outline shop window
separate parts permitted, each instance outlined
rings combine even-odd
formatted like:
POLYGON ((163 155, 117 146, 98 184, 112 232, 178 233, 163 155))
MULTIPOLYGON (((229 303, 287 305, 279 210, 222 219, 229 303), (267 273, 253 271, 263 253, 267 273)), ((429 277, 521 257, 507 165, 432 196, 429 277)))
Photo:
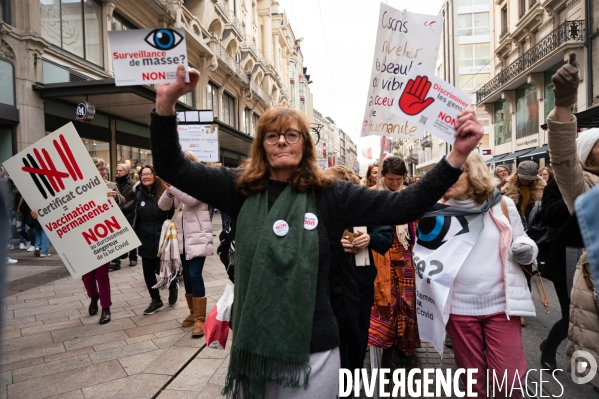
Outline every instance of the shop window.
POLYGON ((153 163, 151 150, 117 144, 117 164, 123 163, 127 165, 131 168, 130 174, 131 178, 137 181, 140 179, 138 173, 142 167, 153 163))
POLYGON ((116 176, 110 169, 111 162, 110 161, 110 144, 107 142, 97 140, 87 139, 83 138, 82 141, 90 156, 93 157, 102 158, 105 162, 107 166, 108 170, 108 176, 112 179, 116 176))
POLYGON ((459 66, 462 67, 485 66, 489 62, 489 58, 490 50, 489 43, 479 43, 477 44, 466 44, 458 45, 458 52, 459 66))
POLYGON ((489 33, 489 15, 488 11, 483 13, 479 13, 465 14, 458 15, 458 35, 461 36, 484 35, 489 33))
POLYGON ((516 138, 518 139, 538 133, 539 125, 539 107, 537 99, 537 92, 536 87, 530 86, 524 89, 516 90, 516 138))
POLYGON ((223 112, 222 121, 230 126, 235 127, 236 118, 235 115, 236 111, 235 104, 235 99, 227 93, 223 92, 222 99, 223 112))
POLYGON ((0 103, 12 106, 15 106, 15 100, 14 77, 14 68, 12 63, 1 58, 0 59, 0 86, 3 90, 0 90, 0 103))
POLYGON ((13 155, 13 128, 5 125, 0 125, 0 164, 11 158, 13 155))
POLYGON ((80 57, 99 65, 103 65, 102 20, 102 9, 101 4, 95 0, 40 0, 41 11, 41 29, 42 37, 57 46, 80 57))
POLYGON ((511 120, 511 114, 509 110, 509 105, 507 101, 501 101, 494 104, 494 121, 495 145, 499 145, 510 142, 512 141, 511 120))

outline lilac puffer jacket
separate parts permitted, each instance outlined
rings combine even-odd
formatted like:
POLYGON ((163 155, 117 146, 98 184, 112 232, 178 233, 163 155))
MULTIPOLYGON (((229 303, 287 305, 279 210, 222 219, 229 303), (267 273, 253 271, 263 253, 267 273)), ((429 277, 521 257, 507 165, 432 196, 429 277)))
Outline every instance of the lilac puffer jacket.
POLYGON ((177 229, 177 238, 181 255, 185 249, 186 260, 189 260, 193 258, 209 256, 213 254, 213 246, 212 225, 208 205, 194 198, 171 186, 169 189, 164 192, 158 202, 158 206, 164 210, 170 210, 173 206, 177 207, 181 202, 183 205, 175 220, 175 225, 177 229))

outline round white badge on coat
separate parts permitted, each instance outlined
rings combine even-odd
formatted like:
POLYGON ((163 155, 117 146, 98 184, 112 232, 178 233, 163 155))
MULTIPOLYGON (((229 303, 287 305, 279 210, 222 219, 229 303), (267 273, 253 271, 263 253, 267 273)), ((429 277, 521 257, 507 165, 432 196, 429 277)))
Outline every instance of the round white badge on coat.
POLYGON ((309 230, 313 230, 317 227, 318 223, 318 219, 316 215, 312 213, 306 213, 304 217, 304 229, 309 230))
POLYGON ((274 223, 273 228, 273 230, 276 235, 281 237, 286 235, 289 231, 289 226, 287 222, 283 220, 278 220, 274 223))
POLYGON ((145 206, 145 202, 143 200, 140 204, 141 206, 145 206))

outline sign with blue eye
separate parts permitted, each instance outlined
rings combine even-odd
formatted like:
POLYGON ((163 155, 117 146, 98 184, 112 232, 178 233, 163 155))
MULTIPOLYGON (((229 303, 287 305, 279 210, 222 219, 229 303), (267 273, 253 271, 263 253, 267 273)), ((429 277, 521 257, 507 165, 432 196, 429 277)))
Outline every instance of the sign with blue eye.
POLYGON ((184 80, 189 83, 189 75, 187 71, 188 64, 184 29, 159 28, 151 30, 139 30, 109 31, 108 36, 112 52, 111 55, 115 82, 115 86, 125 86, 167 83, 175 81, 177 77, 177 69, 179 65, 183 65, 186 71, 184 80))

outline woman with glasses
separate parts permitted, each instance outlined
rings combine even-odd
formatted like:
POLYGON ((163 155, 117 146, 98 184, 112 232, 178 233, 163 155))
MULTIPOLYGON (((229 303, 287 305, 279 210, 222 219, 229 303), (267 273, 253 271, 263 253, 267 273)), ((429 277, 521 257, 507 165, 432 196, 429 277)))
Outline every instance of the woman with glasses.
MULTIPOLYGON (((136 198, 134 222, 133 228, 142 244, 139 248, 139 254, 142 259, 142 264, 144 279, 151 297, 151 302, 143 315, 149 315, 162 310, 164 306, 158 288, 153 288, 158 282, 156 276, 160 271, 160 258, 158 254, 160 238, 163 222, 173 216, 173 210, 162 210, 157 203, 166 189, 166 185, 155 173, 154 168, 150 165, 146 165, 140 170, 141 184, 136 185, 136 198)), ((170 306, 174 306, 178 298, 178 282, 174 278, 169 287, 169 294, 168 301, 170 306)))
MULTIPOLYGON (((373 190, 327 177, 319 170, 309 124, 304 114, 294 108, 271 108, 261 116, 248 160, 240 169, 214 168, 191 162, 183 156, 179 143, 174 106, 178 98, 195 89, 200 73, 189 68, 189 83, 185 83, 185 67, 179 67, 176 82, 158 86, 155 112, 151 114, 151 142, 156 168, 165 181, 198 200, 217 207, 236 220, 234 335, 224 393, 229 397, 308 398, 335 398, 338 394, 340 359, 339 345, 356 342, 347 338, 347 330, 359 331, 357 320, 342 317, 335 305, 347 298, 356 298, 360 296, 355 280, 344 278, 345 265, 337 260, 345 256, 341 244, 330 239, 328 231, 341 235, 344 226, 404 224, 416 219, 432 206, 459 177, 463 162, 484 133, 472 110, 463 112, 457 122, 457 137, 451 153, 426 174, 421 183, 397 193, 373 190)), ((359 306, 344 308, 357 314, 359 306)))

